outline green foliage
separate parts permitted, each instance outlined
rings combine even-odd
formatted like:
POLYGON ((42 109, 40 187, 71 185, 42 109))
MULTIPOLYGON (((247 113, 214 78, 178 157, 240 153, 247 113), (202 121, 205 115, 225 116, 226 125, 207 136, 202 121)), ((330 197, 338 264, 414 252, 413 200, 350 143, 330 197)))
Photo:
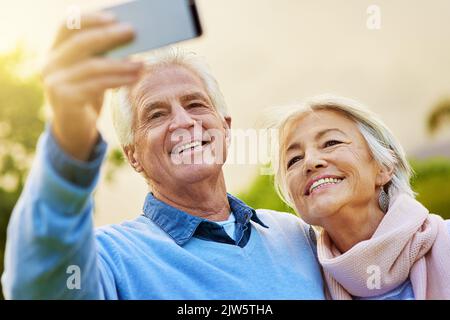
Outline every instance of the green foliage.
POLYGON ((115 172, 126 163, 122 150, 118 148, 114 148, 109 151, 109 152, 107 160, 106 173, 105 177, 107 182, 113 182, 114 180, 115 172))
POLYGON ((43 102, 43 94, 39 79, 35 76, 23 77, 18 76, 18 71, 24 59, 23 50, 18 49, 11 53, 0 55, 0 181, 0 273, 3 273, 3 254, 6 238, 6 228, 12 210, 21 192, 28 169, 29 164, 38 138, 44 127, 44 122, 40 115, 43 102))
POLYGON ((295 213, 292 209, 280 199, 276 192, 274 188, 273 175, 258 175, 246 191, 238 195, 239 198, 247 204, 256 209, 260 209, 261 208, 274 210, 282 212, 286 212, 295 213))
MULTIPOLYGON (((450 159, 446 158, 438 158, 421 161, 411 161, 411 164, 416 174, 412 180, 412 189, 418 193, 417 200, 420 202, 432 212, 440 215, 445 219, 450 219, 450 159)), ((246 192, 241 193, 239 197, 248 204, 254 208, 263 208, 287 212, 293 212, 278 196, 273 186, 273 176, 261 175, 256 177, 246 192)))
POLYGON ((419 201, 433 213, 439 214, 446 219, 450 219, 450 159, 446 158, 435 158, 424 161, 413 160, 411 163, 416 173, 412 181, 413 190, 418 193, 417 200, 419 201))

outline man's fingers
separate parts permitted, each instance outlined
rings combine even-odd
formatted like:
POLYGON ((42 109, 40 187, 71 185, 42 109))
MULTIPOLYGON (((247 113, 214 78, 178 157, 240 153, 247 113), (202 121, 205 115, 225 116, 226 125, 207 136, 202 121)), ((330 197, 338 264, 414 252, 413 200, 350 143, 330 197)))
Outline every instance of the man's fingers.
POLYGON ((52 48, 56 48, 70 37, 84 29, 95 27, 104 26, 113 23, 117 21, 115 16, 111 13, 107 12, 89 12, 91 13, 86 13, 80 16, 79 25, 80 28, 72 28, 75 27, 71 24, 78 24, 78 21, 74 21, 73 19, 78 19, 75 17, 67 17, 65 21, 60 26, 54 41, 52 48))
POLYGON ((103 58, 92 58, 78 64, 72 66, 64 70, 64 79, 60 79, 69 82, 74 82, 82 80, 94 78, 99 76, 118 75, 125 74, 138 75, 142 69, 143 63, 139 62, 123 61, 119 61, 111 59, 103 58))
POLYGON ((92 99, 92 97, 97 97, 99 93, 108 89, 112 89, 117 88, 123 86, 130 85, 134 83, 139 79, 139 75, 116 75, 112 76, 106 76, 98 77, 94 79, 87 81, 80 82, 79 84, 73 86, 74 92, 79 92, 80 96, 86 99, 92 99))
POLYGON ((110 25, 102 27, 92 28, 76 34, 60 45, 53 53, 49 63, 43 72, 47 73, 52 72, 54 69, 66 66, 75 62, 96 54, 101 53, 133 40, 134 34, 132 27, 126 24, 121 24, 115 23, 110 25))

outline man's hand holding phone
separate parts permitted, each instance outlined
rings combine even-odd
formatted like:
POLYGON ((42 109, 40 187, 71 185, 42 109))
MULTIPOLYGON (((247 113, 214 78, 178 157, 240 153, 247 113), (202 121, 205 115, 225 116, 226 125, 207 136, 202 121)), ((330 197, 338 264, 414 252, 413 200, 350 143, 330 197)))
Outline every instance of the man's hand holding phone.
POLYGON ((98 133, 96 125, 103 102, 105 90, 132 84, 137 81, 144 66, 143 63, 133 62, 126 58, 129 55, 146 51, 173 43, 197 37, 203 34, 194 0, 136 0, 105 9, 107 11, 89 13, 81 16, 81 30, 69 30, 64 23, 60 28, 42 74, 46 95, 54 114, 52 125, 53 134, 64 151, 78 160, 87 160, 98 138, 98 133))
POLYGON ((143 67, 142 63, 130 61, 126 59, 116 60, 98 55, 99 54, 125 44, 133 40, 134 34, 133 28, 129 25, 118 22, 112 14, 103 12, 85 14, 81 16, 81 30, 69 30, 64 23, 59 30, 42 73, 46 95, 54 114, 52 125, 53 133, 61 147, 74 158, 83 161, 87 160, 98 138, 97 122, 103 102, 105 90, 131 84, 138 80, 143 67))

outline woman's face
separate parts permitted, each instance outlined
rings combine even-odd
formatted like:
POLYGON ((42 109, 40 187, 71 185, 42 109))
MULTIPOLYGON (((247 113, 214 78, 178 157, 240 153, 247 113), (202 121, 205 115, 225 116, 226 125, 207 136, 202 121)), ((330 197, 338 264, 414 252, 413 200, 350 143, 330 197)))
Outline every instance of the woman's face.
POLYGON ((297 211, 307 223, 318 225, 322 225, 321 221, 345 209, 357 210, 370 205, 377 205, 379 187, 385 182, 376 161, 372 157, 367 144, 354 121, 338 112, 329 110, 320 110, 307 113, 296 119, 290 121, 285 127, 286 137, 283 144, 284 160, 281 165, 285 166, 288 191, 295 205, 297 211))

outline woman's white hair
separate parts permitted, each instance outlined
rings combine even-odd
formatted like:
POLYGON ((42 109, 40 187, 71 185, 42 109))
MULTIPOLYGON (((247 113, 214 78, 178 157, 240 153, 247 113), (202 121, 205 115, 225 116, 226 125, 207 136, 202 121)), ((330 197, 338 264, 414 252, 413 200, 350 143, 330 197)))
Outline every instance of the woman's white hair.
MULTIPOLYGON (((192 52, 188 52, 178 48, 169 47, 155 51, 151 55, 145 56, 144 61, 145 65, 149 69, 173 65, 177 65, 182 66, 194 72, 200 78, 204 85, 214 107, 223 117, 228 116, 227 107, 223 96, 220 90, 218 83, 211 73, 209 67, 203 58, 192 52)), ((123 147, 133 144, 134 140, 133 117, 133 101, 130 101, 131 96, 129 87, 122 87, 114 92, 112 98, 111 108, 113 124, 120 144, 123 147)))
POLYGON ((410 181, 412 170, 406 158, 405 152, 400 144, 388 128, 376 115, 354 100, 330 95, 321 95, 309 99, 303 103, 285 108, 279 108, 277 119, 275 119, 275 126, 278 130, 278 143, 273 144, 276 149, 272 153, 273 157, 272 162, 273 169, 275 173, 275 187, 280 197, 290 206, 295 208, 287 188, 286 177, 286 168, 284 156, 284 131, 287 124, 307 113, 322 110, 329 110, 338 112, 352 119, 357 125, 361 133, 368 145, 370 151, 374 159, 380 166, 384 166, 393 170, 392 180, 383 187, 391 199, 397 195, 403 193, 415 198, 415 194, 411 188, 410 181))

